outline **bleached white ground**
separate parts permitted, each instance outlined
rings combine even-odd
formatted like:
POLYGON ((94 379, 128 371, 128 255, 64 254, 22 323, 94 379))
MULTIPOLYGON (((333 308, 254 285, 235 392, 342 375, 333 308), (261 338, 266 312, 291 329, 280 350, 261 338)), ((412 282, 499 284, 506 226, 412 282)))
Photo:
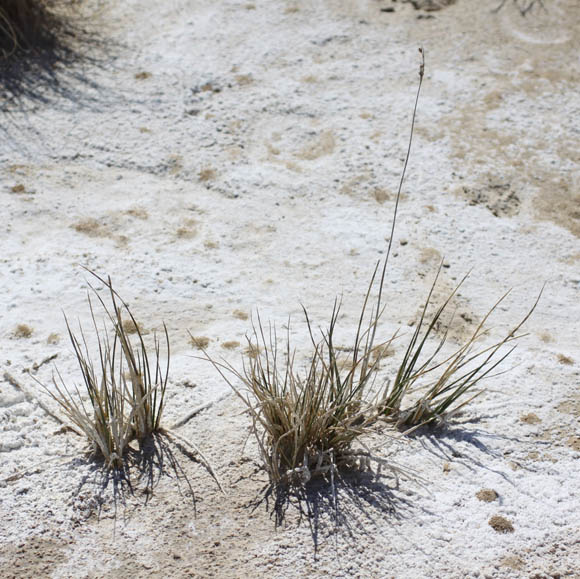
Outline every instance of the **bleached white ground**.
POLYGON ((1 238, 0 273, 0 365, 0 577, 299 577, 303 576, 418 577, 551 577, 580 575, 579 457, 580 209, 578 158, 580 7, 574 0, 546 0, 523 19, 510 3, 495 15, 493 2, 460 1, 439 11, 415 10, 409 3, 369 0, 270 0, 259 2, 193 0, 87 1, 81 8, 104 39, 107 50, 95 48, 96 63, 80 65, 63 95, 44 88, 48 102, 22 100, 2 105, 0 153, 1 238), (83 444, 10 383, 7 373, 53 408, 29 374, 48 384, 55 364, 69 384, 79 380, 62 315, 88 323, 86 267, 110 277, 147 331, 160 330, 164 320, 171 336, 172 362, 165 421, 168 426, 202 403, 222 397, 229 388, 191 346, 188 334, 209 338, 209 352, 239 366, 252 311, 282 328, 290 314, 299 356, 309 352, 300 304, 306 305, 317 326, 328 320, 335 296, 343 295, 340 337, 348 346, 373 265, 384 256, 410 125, 421 44, 427 52, 427 69, 385 295, 388 305, 380 332, 385 339, 400 327, 404 337, 383 365, 382 376, 393 372, 442 257, 446 261, 436 295, 440 300, 471 270, 458 299, 450 340, 461 343, 502 293, 514 289, 492 318, 492 341, 523 317, 546 282, 545 293, 503 375, 487 382, 487 391, 447 428, 396 441, 380 432, 370 442, 416 480, 366 476, 340 484, 337 519, 328 486, 313 487, 304 501, 285 505, 285 521, 277 527, 272 496, 262 502, 268 477, 256 466, 256 449, 251 440, 241 456, 250 421, 231 394, 178 430, 201 447, 222 479, 227 495, 221 494, 205 469, 175 448, 166 449, 163 473, 154 464, 150 483, 134 474, 132 490, 111 480, 82 453, 83 444), (514 533, 497 533, 487 522, 495 514, 511 520, 514 533), (482 489, 494 489, 500 498, 488 504, 475 496, 482 489), (33 331, 27 338, 16 328, 24 323, 33 331))

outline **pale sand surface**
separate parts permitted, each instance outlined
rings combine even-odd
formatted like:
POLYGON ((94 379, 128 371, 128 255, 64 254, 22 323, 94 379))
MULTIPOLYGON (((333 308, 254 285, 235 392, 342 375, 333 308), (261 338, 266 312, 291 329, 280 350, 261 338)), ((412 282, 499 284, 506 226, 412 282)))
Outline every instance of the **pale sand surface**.
POLYGON ((408 3, 367 0, 269 0, 262 2, 199 0, 92 1, 82 7, 102 34, 109 51, 94 47, 97 62, 80 64, 61 95, 45 90, 46 101, 23 99, 2 105, 0 152, 1 239, 0 270, 0 577, 429 577, 580 577, 579 427, 580 299, 579 83, 580 5, 573 0, 544 0, 548 12, 535 10, 524 18, 510 5, 494 15, 494 2, 460 1, 438 12, 417 11, 408 3), (336 295, 343 295, 340 339, 348 345, 373 266, 384 254, 410 127, 420 44, 426 48, 427 67, 385 296, 388 305, 380 332, 385 339, 401 326, 403 338, 381 368, 381 377, 392 375, 442 257, 447 261, 435 296, 441 300, 469 270, 473 271, 457 299, 450 344, 460 343, 504 291, 514 289, 493 317, 489 344, 525 315, 545 282, 545 293, 503 375, 488 381, 487 390, 444 430, 423 432, 399 441, 380 431, 367 443, 378 447, 377 454, 416 474, 398 481, 389 473, 347 478, 338 485, 338 517, 327 485, 316 486, 284 506, 285 519, 279 525, 252 439, 242 452, 250 424, 241 403, 230 394, 178 430, 202 449, 224 482, 225 497, 204 468, 172 446, 164 451, 164 466, 132 472, 131 485, 117 484, 83 454, 84 444, 1 376, 7 372, 54 409, 27 372, 48 383, 55 363, 68 383, 80 381, 61 312, 87 323, 85 266, 111 278, 149 334, 168 324, 173 354, 165 419, 169 426, 193 408, 228 393, 228 387, 190 345, 188 333, 209 339, 208 352, 239 366, 252 311, 282 328, 291 314, 298 357, 309 351, 300 304, 305 304, 317 326, 326 323, 336 295), (514 533, 497 533, 487 522, 496 514, 512 521, 514 533), (499 495, 489 503, 475 497, 484 488, 499 495), (14 334, 20 323, 31 327, 31 335, 14 334))

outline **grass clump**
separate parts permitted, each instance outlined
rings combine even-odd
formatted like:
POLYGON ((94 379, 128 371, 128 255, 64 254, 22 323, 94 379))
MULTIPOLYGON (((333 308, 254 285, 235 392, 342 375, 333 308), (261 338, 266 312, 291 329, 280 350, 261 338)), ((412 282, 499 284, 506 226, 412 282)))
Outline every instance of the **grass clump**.
POLYGON ((247 408, 252 420, 252 431, 258 443, 260 454, 271 481, 276 484, 304 484, 317 475, 333 474, 340 467, 368 468, 373 460, 383 464, 365 448, 360 439, 382 422, 392 423, 408 433, 422 425, 445 423, 482 392, 477 386, 494 372, 513 350, 509 344, 521 337, 518 333, 537 305, 537 301, 525 317, 500 340, 490 345, 477 346, 490 333, 486 325, 489 317, 506 296, 502 297, 483 318, 469 338, 449 355, 441 356, 448 332, 433 345, 433 333, 460 285, 453 292, 426 322, 428 309, 437 278, 431 289, 420 319, 395 369, 393 381, 379 373, 381 361, 396 339, 400 339, 398 332, 386 341, 377 341, 377 330, 385 308, 381 305, 386 266, 378 277, 379 264, 377 264, 362 306, 354 340, 347 359, 343 357, 344 348, 336 346, 334 338, 341 305, 336 300, 329 323, 317 340, 306 308, 304 314, 309 335, 310 351, 305 370, 298 369, 288 333, 282 349, 275 329, 270 325, 265 328, 259 316, 251 334, 241 372, 228 363, 217 362, 206 355, 247 408), (378 283, 378 295, 372 302, 371 292, 378 283))
POLYGON ((384 284, 395 232, 396 220, 403 182, 410 154, 419 95, 424 74, 424 56, 422 48, 419 80, 407 153, 397 193, 388 246, 383 264, 377 263, 362 306, 350 357, 346 362, 339 360, 343 349, 335 346, 334 337, 341 304, 336 300, 329 323, 319 339, 315 338, 308 312, 304 311, 310 339, 310 352, 305 371, 299 372, 295 366, 295 351, 291 348, 289 330, 282 353, 274 328, 269 324, 267 333, 259 317, 245 353, 243 369, 239 371, 229 364, 215 361, 206 353, 207 358, 244 403, 252 419, 252 431, 257 441, 261 456, 273 484, 303 484, 315 475, 329 473, 333 482, 336 469, 341 466, 368 468, 373 457, 360 440, 381 421, 387 421, 410 430, 428 423, 444 422, 480 393, 473 390, 501 364, 514 348, 503 348, 519 337, 518 332, 536 306, 501 340, 490 346, 476 347, 489 332, 486 326, 488 318, 506 296, 494 305, 467 341, 450 355, 441 358, 448 331, 428 354, 433 335, 460 284, 427 321, 427 314, 441 267, 428 295, 420 320, 411 337, 392 380, 386 379, 376 384, 380 362, 398 334, 383 343, 377 341, 377 330, 385 308, 382 303, 384 284), (364 447, 357 451, 355 442, 364 447))
POLYGON ((97 339, 96 362, 92 356, 82 327, 79 335, 74 334, 67 319, 67 329, 80 370, 84 386, 68 387, 59 372, 53 380, 55 391, 44 388, 60 406, 68 418, 88 439, 94 451, 103 458, 108 467, 119 468, 123 466, 123 458, 128 445, 133 439, 142 440, 160 430, 167 384, 170 354, 167 329, 164 325, 167 360, 166 366, 161 368, 160 341, 155 336, 153 350, 154 361, 150 361, 151 353, 145 344, 139 325, 127 305, 113 288, 110 278, 106 281, 94 274, 106 286, 110 300, 109 306, 91 285, 92 291, 105 312, 105 320, 101 329, 97 323, 92 298, 88 296, 93 330, 97 339), (127 320, 135 330, 134 339, 129 337, 127 320), (80 393, 85 390, 88 400, 80 393))
POLYGON ((422 311, 420 319, 407 346, 392 385, 385 395, 385 417, 403 427, 416 427, 426 424, 445 423, 466 405, 483 392, 474 390, 481 381, 492 376, 493 371, 508 357, 516 346, 509 347, 506 352, 505 346, 521 337, 518 332, 531 315, 537 305, 541 294, 525 317, 501 339, 491 345, 478 349, 479 344, 490 333, 486 325, 490 316, 504 300, 508 294, 501 297, 486 314, 466 342, 449 355, 442 359, 438 358, 446 342, 447 330, 436 346, 428 354, 429 343, 433 341, 433 334, 449 304, 465 280, 461 282, 431 317, 430 321, 426 322, 427 310, 431 303, 431 297, 437 281, 438 273, 422 311), (413 397, 417 392, 419 396, 412 405, 405 402, 413 397))
POLYGON ((382 406, 368 397, 369 384, 379 360, 373 353, 372 340, 368 340, 368 330, 362 333, 360 324, 348 370, 337 361, 339 353, 334 343, 334 333, 340 310, 340 304, 335 302, 329 326, 320 339, 316 339, 307 311, 304 311, 312 348, 305 372, 297 371, 295 364, 295 353, 292 349, 288 332, 283 353, 280 350, 276 330, 270 326, 266 332, 259 317, 247 351, 242 372, 230 365, 219 363, 208 357, 233 390, 245 404, 252 418, 253 428, 265 466, 273 483, 306 483, 312 476, 333 472, 337 466, 350 466, 365 461, 365 453, 353 451, 352 446, 380 417, 382 406), (227 376, 229 372, 246 387, 242 390, 227 376), (363 349, 362 355, 358 354, 361 344, 363 349))

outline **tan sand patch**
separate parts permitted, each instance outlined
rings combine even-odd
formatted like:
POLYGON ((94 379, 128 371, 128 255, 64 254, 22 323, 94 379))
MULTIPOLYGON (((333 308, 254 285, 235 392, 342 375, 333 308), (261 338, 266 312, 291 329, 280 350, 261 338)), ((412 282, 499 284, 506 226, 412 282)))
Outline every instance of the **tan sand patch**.
POLYGON ((261 348, 253 344, 249 344, 247 348, 243 351, 247 356, 251 358, 255 358, 259 356, 261 352, 261 348))
POLYGON ((207 348, 210 342, 209 338, 205 336, 191 336, 190 339, 190 344, 196 349, 203 349, 207 348))
POLYGON ((490 180, 485 186, 464 186, 454 189, 454 192, 468 201, 468 204, 473 206, 482 205, 488 209, 494 216, 499 217, 512 216, 518 213, 521 202, 519 197, 509 182, 502 182, 494 180, 490 180))
POLYGON ((372 360, 383 359, 388 358, 394 356, 395 352, 395 348, 390 344, 385 345, 379 345, 374 348, 372 352, 372 360))
POLYGON ((568 356, 567 356, 563 354, 558 354, 557 358, 559 363, 565 365, 572 365, 574 364, 574 360, 568 356))
POLYGON ((520 416, 520 421, 526 424, 531 424, 529 425, 538 424, 542 422, 542 420, 534 413, 530 413, 520 416))
POLYGON ((251 85, 254 81, 254 80, 251 74, 239 74, 235 76, 235 79, 238 85, 242 86, 246 86, 251 85))
POLYGON ((135 323, 135 321, 131 319, 123 320, 123 330, 128 334, 135 334, 140 333, 144 335, 146 333, 140 324, 135 323))
POLYGON ((197 226, 198 222, 194 219, 187 219, 182 222, 181 226, 176 229, 176 234, 179 239, 191 239, 197 236, 198 232, 197 226))
POLYGON ((390 192, 387 189, 378 187, 373 190, 373 191, 372 195, 375 201, 381 205, 385 203, 386 201, 390 200, 391 196, 390 192))
POLYGON ((94 218, 87 218, 79 221, 72 226, 74 230, 78 232, 86 235, 90 237, 106 237, 110 236, 110 232, 108 228, 105 224, 98 220, 94 218))
POLYGON ((57 333, 52 333, 48 336, 47 340, 47 344, 51 345, 55 345, 59 343, 61 339, 59 334, 57 333))
POLYGON ((371 173, 361 173, 363 174, 356 175, 347 180, 342 186, 340 190, 340 193, 352 196, 357 196, 359 192, 362 188, 364 184, 368 182, 371 177, 371 173))
POLYGON ((562 402, 556 407, 556 410, 561 413, 570 414, 577 417, 580 417, 580 394, 577 394, 570 399, 562 402))
POLYGON ((215 180, 217 176, 217 172, 214 168, 210 167, 205 167, 200 170, 198 176, 199 181, 203 182, 207 182, 215 180))
POLYGON ((428 248, 423 248, 420 253, 419 259, 420 263, 424 264, 428 264, 437 265, 441 262, 442 257, 439 251, 434 248, 428 248))
POLYGON ((3 567, 7 575, 2 574, 3 577, 47 577, 51 576, 58 566, 65 561, 64 549, 66 544, 53 539, 47 538, 34 537, 25 542, 11 545, 3 547, 2 551, 3 567))
POLYGON ((243 320, 248 320, 249 316, 246 312, 245 312, 241 310, 237 309, 233 311, 233 316, 238 319, 243 320))
POLYGON ((332 131, 325 131, 315 138, 296 154, 297 157, 303 160, 315 160, 333 153, 336 145, 335 138, 332 131))
POLYGON ((516 555, 510 555, 505 557, 500 561, 500 565, 517 571, 524 569, 525 563, 522 558, 516 555))
POLYGON ((132 217, 143 220, 147 220, 149 218, 149 214, 145 208, 140 207, 136 207, 130 209, 126 211, 126 214, 132 217))
POLYGON ((580 195, 575 188, 573 184, 560 178, 556 183, 550 181, 536 198, 534 203, 538 213, 538 217, 543 220, 549 220, 567 229, 576 236, 580 238, 580 195))

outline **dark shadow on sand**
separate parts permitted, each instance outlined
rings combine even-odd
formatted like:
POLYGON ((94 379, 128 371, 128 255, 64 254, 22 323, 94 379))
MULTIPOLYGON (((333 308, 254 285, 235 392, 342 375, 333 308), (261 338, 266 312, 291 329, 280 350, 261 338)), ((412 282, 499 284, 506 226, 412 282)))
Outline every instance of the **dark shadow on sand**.
MULTIPOLYGON (((107 497, 112 497, 116 517, 120 507, 126 507, 128 497, 142 498, 145 505, 149 502, 162 477, 168 477, 175 480, 178 490, 181 495, 191 499, 195 512, 196 500, 192 486, 188 477, 173 449, 175 444, 162 433, 151 435, 148 439, 141 441, 138 449, 131 448, 127 453, 123 469, 109 469, 103 462, 93 459, 76 459, 71 463, 71 468, 75 468, 80 460, 85 464, 90 461, 92 467, 90 473, 82 479, 75 492, 75 496, 81 495, 85 488, 90 487, 94 491, 93 498, 95 514, 100 517, 102 510, 102 506, 110 501, 107 497)), ((199 462, 196 457, 184 452, 187 459, 199 462)))
POLYGON ((297 525, 308 524, 316 556, 321 540, 321 534, 325 537, 332 535, 344 534, 351 539, 363 535, 372 535, 377 526, 387 520, 397 521, 409 517, 416 507, 408 496, 401 490, 399 476, 378 476, 371 472, 353 470, 335 474, 334 485, 328 477, 317 477, 303 486, 267 485, 253 503, 254 509, 264 505, 274 520, 277 528, 283 526, 291 513, 297 515, 297 525))
POLYGON ((521 439, 500 434, 491 433, 482 429, 474 428, 471 423, 479 421, 470 419, 467 423, 450 424, 445 426, 432 426, 426 425, 414 431, 409 437, 418 441, 425 450, 443 461, 457 462, 470 471, 474 473, 481 469, 491 472, 500 476, 510 484, 514 484, 507 472, 507 462, 505 469, 490 466, 490 460, 484 460, 485 457, 498 461, 505 461, 505 457, 502 451, 489 445, 489 441, 499 441, 507 443, 523 443, 521 439), (465 445, 475 452, 465 452, 465 445))
POLYGON ((119 57, 127 49, 105 35, 105 15, 77 14, 71 5, 61 12, 47 12, 33 37, 20 39, 17 47, 12 50, 6 50, 6 37, 0 44, 0 136, 7 150, 28 157, 31 153, 30 149, 40 146, 48 151, 53 150, 50 131, 38 129, 31 120, 32 115, 39 112, 63 111, 72 115, 83 109, 102 113, 120 102, 130 104, 132 96, 120 92, 114 85, 114 75, 119 57))

